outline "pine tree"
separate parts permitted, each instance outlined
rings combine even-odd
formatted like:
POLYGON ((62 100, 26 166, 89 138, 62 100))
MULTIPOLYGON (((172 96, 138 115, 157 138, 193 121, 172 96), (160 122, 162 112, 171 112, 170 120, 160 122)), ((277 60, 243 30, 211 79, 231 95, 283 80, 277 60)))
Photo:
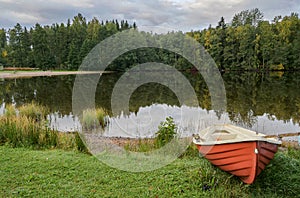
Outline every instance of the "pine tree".
POLYGON ((6 52, 7 42, 6 33, 5 29, 0 29, 0 54, 1 52, 0 57, 0 66, 2 65, 6 65, 7 59, 6 61, 7 57, 7 50, 6 52))

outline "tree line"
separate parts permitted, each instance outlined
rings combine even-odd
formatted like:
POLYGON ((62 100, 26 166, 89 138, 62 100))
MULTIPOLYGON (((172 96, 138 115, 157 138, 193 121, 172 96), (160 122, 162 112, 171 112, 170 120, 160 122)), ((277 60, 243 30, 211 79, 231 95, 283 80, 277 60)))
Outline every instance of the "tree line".
POLYGON ((107 21, 99 21, 96 17, 89 21, 88 21, 80 13, 71 20, 69 18, 67 24, 63 23, 43 26, 37 23, 33 28, 28 29, 22 26, 18 23, 11 29, 7 30, 3 29, 0 30, 0 50, 1 48, 0 64, 7 66, 38 68, 44 70, 52 69, 71 70, 76 70, 79 66, 84 58, 94 46, 106 38, 118 32, 136 27, 135 23, 131 24, 123 20, 119 22, 117 20, 107 21))
POLYGON ((300 20, 297 13, 293 13, 289 16, 277 16, 271 21, 263 20, 263 13, 257 8, 255 9, 243 11, 235 15, 230 23, 225 23, 225 19, 222 17, 217 26, 208 28, 200 31, 194 31, 187 33, 201 43, 213 58, 220 69, 225 70, 293 70, 300 69, 300 20))
MULTIPOLYGON (((293 13, 289 16, 277 16, 271 21, 264 20, 262 12, 258 8, 250 10, 246 10, 236 14, 230 22, 227 24, 222 16, 216 27, 211 26, 203 30, 187 32, 186 34, 201 43, 215 61, 220 70, 295 70, 300 69, 300 20, 297 13, 293 13)), ((136 23, 130 24, 126 21, 121 21, 120 23, 116 20, 101 22, 95 18, 88 22, 80 13, 71 20, 68 20, 67 24, 54 24, 51 26, 42 26, 36 23, 35 27, 28 29, 18 24, 13 28, 8 30, 0 29, 0 47, 1 51, 0 64, 7 66, 38 68, 44 70, 50 69, 73 70, 77 70, 83 59, 93 47, 106 38, 118 32, 134 28, 137 29, 136 23)), ((173 53, 160 49, 141 49, 134 52, 129 52, 123 55, 112 63, 110 69, 118 71, 123 71, 135 64, 147 62, 160 62, 173 65, 179 69, 186 69, 192 67, 185 59, 173 53)))

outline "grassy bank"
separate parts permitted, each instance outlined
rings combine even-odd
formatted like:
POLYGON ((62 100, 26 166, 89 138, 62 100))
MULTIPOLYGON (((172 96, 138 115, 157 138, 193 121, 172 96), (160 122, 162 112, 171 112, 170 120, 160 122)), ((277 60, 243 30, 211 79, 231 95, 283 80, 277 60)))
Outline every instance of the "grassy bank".
POLYGON ((207 160, 197 157, 186 157, 177 160, 173 163, 161 169, 155 171, 142 173, 129 173, 111 168, 103 164, 92 156, 73 151, 51 150, 38 151, 24 148, 13 148, 6 146, 0 146, 0 197, 22 197, 26 196, 33 197, 138 197, 297 197, 300 193, 300 152, 293 150, 278 153, 275 157, 270 166, 258 177, 256 182, 251 186, 241 183, 239 179, 219 170, 210 164, 207 160))
MULTIPOLYGON (((181 157, 171 164, 159 170, 141 173, 130 173, 111 168, 95 158, 78 151, 86 151, 83 143, 77 134, 60 133, 49 129, 45 117, 47 113, 47 108, 34 104, 27 104, 18 108, 8 105, 4 115, 0 117, 0 155, 0 197, 134 197, 297 197, 300 193, 300 150, 290 149, 278 152, 272 161, 252 185, 245 185, 237 178, 213 166, 203 158, 199 158, 197 150, 191 146, 181 157)), ((159 126, 156 139, 146 142, 140 140, 134 144, 125 144, 125 149, 140 152, 158 148, 174 137, 175 125, 170 117, 159 126)), ((93 111, 87 110, 83 115, 82 122, 85 129, 93 130, 105 126, 105 110, 93 111)))
POLYGON ((46 117, 49 113, 47 108, 43 106, 36 104, 32 103, 23 105, 17 108, 11 105, 7 105, 5 109, 4 115, 0 116, 0 145, 8 145, 14 147, 22 147, 38 149, 52 149, 77 150, 87 152, 85 146, 81 140, 78 133, 62 133, 49 128, 48 123, 46 117))

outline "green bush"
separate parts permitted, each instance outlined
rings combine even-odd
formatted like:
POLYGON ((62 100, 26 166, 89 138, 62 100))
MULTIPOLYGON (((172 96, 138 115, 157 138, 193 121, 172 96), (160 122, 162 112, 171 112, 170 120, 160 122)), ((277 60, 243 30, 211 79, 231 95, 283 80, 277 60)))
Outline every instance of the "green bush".
POLYGON ((168 117, 167 116, 166 121, 160 123, 160 126, 157 128, 159 129, 157 133, 156 131, 155 144, 158 148, 159 148, 165 145, 169 142, 176 137, 177 133, 177 128, 172 117, 168 117))

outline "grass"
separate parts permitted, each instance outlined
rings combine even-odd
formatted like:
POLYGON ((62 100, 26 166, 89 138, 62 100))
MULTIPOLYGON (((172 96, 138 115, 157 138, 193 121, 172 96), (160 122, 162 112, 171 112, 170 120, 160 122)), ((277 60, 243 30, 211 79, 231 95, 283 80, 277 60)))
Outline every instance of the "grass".
POLYGON ((300 150, 289 149, 286 151, 277 153, 276 158, 268 167, 259 177, 264 179, 253 185, 254 192, 260 194, 264 191, 267 191, 271 195, 277 195, 280 197, 299 197, 300 193, 300 150))
POLYGON ((135 141, 130 141, 124 145, 124 149, 128 151, 139 152, 146 152, 154 150, 157 148, 153 139, 139 139, 135 141))
POLYGON ((279 152, 271 163, 253 185, 249 186, 242 183, 239 179, 228 174, 211 165, 208 161, 203 158, 195 157, 184 157, 163 168, 152 172, 136 173, 130 173, 111 168, 103 164, 92 156, 73 151, 51 150, 38 151, 24 148, 13 148, 6 146, 0 146, 0 197, 7 197, 106 197, 295 197, 299 196, 300 192, 299 186, 300 182, 300 170, 299 151, 293 151, 279 152))
MULTIPOLYGON (((181 157, 171 164, 155 171, 139 173, 131 173, 118 170, 105 165, 92 156, 84 154, 87 150, 78 134, 60 133, 49 129, 45 121, 45 109, 35 104, 29 104, 16 109, 12 105, 7 106, 4 116, 0 116, 0 155, 0 197, 121 197, 296 197, 300 195, 300 150, 290 149, 278 152, 272 161, 252 185, 245 185, 237 178, 224 172, 210 164, 206 159, 198 157, 197 149, 191 145, 181 157)), ((125 145, 125 149, 139 152, 143 152, 158 148, 155 140, 148 139, 125 145)), ((104 114, 91 111, 93 123, 100 118, 104 118, 104 114)), ((164 128, 170 129, 169 125, 164 128)), ((161 140, 165 140, 164 135, 161 140)))

